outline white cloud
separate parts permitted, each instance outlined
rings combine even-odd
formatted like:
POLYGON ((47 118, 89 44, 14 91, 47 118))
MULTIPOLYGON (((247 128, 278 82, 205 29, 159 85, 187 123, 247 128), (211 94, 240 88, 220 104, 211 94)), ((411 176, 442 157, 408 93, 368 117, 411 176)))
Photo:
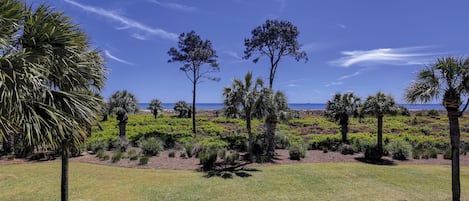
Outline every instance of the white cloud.
POLYGON ((343 29, 347 29, 347 26, 343 24, 338 24, 339 27, 343 29))
POLYGON ((189 6, 181 4, 173 3, 166 3, 155 0, 150 0, 148 1, 163 7, 186 12, 196 11, 198 9, 195 7, 189 6))
POLYGON ((337 79, 339 80, 348 79, 349 78, 357 76, 361 74, 361 71, 358 71, 351 74, 342 76, 337 79))
POLYGON ((178 37, 178 35, 174 33, 169 32, 162 29, 150 27, 135 20, 128 18, 124 17, 113 12, 102 8, 90 6, 82 4, 79 3, 72 0, 63 0, 66 2, 70 4, 92 13, 108 18, 121 23, 126 27, 133 28, 147 33, 150 34, 158 36, 164 39, 172 40, 173 41, 177 41, 178 37))
POLYGON ((111 54, 108 50, 104 50, 105 55, 109 58, 111 59, 119 62, 122 63, 129 65, 133 65, 131 66, 136 65, 132 63, 122 59, 118 58, 111 54))
POLYGON ((243 60, 241 56, 237 53, 233 51, 227 50, 222 52, 238 60, 243 60))
POLYGON ((425 49, 427 48, 422 46, 420 47, 414 47, 392 48, 384 48, 368 50, 363 50, 343 51, 341 52, 344 56, 336 60, 331 62, 331 63, 339 65, 343 67, 349 67, 356 64, 381 64, 404 65, 420 65, 428 62, 431 59, 427 56, 434 56, 442 53, 424 53, 417 51, 425 49))
POLYGON ((147 37, 144 36, 140 34, 135 33, 134 32, 131 36, 136 39, 141 40, 147 40, 147 37))
POLYGON ((344 84, 343 82, 333 82, 326 84, 325 87, 336 86, 344 84))
POLYGON ((299 85, 292 83, 287 85, 289 87, 297 87, 299 85))

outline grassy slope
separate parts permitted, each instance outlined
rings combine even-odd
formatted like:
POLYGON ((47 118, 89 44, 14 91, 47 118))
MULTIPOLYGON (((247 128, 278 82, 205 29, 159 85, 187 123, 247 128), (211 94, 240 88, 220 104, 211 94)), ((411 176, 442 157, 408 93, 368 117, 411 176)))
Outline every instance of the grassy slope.
MULTIPOLYGON (((204 173, 189 171, 131 169, 79 163, 71 163, 70 176, 70 200, 223 200, 445 200, 449 200, 451 195, 450 181, 450 167, 446 166, 411 165, 387 166, 380 166, 356 163, 337 163, 311 164, 259 167, 254 171, 242 171, 231 174, 232 178, 226 179, 217 176, 206 178, 204 173)), ((0 200, 58 200, 60 192, 60 162, 41 163, 14 165, 5 165, 0 168, 0 200)), ((462 198, 469 198, 469 167, 461 167, 462 198)))

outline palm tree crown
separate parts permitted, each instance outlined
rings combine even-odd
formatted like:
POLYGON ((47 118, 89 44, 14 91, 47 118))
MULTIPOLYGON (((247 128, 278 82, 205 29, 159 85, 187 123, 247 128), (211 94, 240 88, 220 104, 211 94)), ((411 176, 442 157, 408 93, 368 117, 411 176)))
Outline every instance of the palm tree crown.
POLYGON ((147 109, 151 110, 154 115, 155 119, 157 116, 159 111, 163 111, 163 107, 162 102, 158 99, 152 99, 147 109))
POLYGON ((345 142, 347 141, 347 136, 349 120, 349 116, 356 116, 358 113, 358 109, 361 104, 360 98, 356 96, 352 93, 348 93, 342 94, 338 93, 334 95, 332 100, 327 101, 325 113, 325 116, 331 120, 336 122, 340 124, 342 128, 341 130, 342 134, 342 141, 345 142))

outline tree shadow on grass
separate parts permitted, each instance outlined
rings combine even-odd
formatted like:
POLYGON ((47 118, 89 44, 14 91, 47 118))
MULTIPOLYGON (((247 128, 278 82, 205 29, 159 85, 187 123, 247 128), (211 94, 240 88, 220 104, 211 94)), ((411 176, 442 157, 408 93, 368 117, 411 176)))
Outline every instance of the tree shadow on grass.
POLYGON ((394 161, 386 159, 367 159, 364 157, 357 157, 354 159, 360 162, 369 164, 378 165, 383 165, 392 166, 397 165, 394 162, 394 161))
POLYGON ((206 172, 206 174, 202 177, 208 178, 215 177, 219 177, 225 179, 231 179, 235 176, 243 178, 250 177, 253 175, 248 172, 253 172, 260 171, 260 170, 253 168, 249 168, 245 167, 245 166, 250 163, 245 163, 241 164, 238 164, 227 167, 220 168, 220 166, 218 166, 214 169, 206 172))

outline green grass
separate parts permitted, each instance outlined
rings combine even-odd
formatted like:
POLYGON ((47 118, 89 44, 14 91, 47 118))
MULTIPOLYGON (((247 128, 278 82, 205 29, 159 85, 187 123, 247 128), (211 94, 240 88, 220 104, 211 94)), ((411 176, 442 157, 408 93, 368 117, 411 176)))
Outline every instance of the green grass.
MULTIPOLYGON (((287 165, 263 167, 256 167, 254 171, 241 171, 227 174, 232 176, 228 180, 218 176, 206 177, 205 173, 190 171, 135 169, 124 168, 78 163, 70 163, 70 200, 223 200, 450 200, 451 196, 450 166, 413 165, 381 166, 357 163, 335 163, 287 165)), ((58 200, 60 193, 60 162, 12 165, 5 165, 0 168, 0 200, 58 200)), ((461 198, 469 198, 469 167, 461 167, 461 198)))

